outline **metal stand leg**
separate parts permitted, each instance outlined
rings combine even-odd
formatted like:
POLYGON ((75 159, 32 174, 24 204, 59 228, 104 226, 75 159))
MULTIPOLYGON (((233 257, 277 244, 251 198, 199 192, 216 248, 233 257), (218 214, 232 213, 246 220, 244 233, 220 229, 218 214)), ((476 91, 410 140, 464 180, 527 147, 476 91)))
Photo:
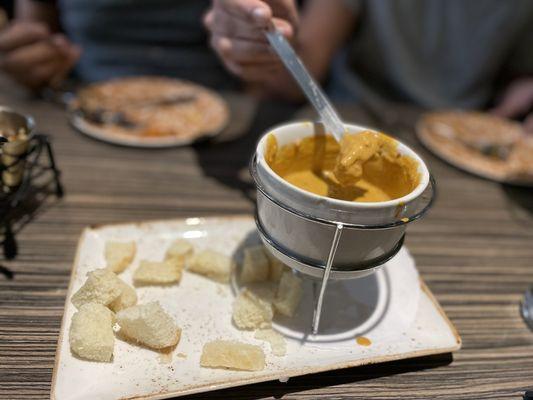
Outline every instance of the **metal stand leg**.
POLYGON ((14 259, 18 252, 18 248, 11 225, 10 221, 6 221, 4 228, 4 238, 3 247, 4 257, 8 260, 14 259))
POLYGON ((341 236, 343 228, 343 224, 337 224, 335 232, 330 250, 328 257, 326 267, 323 276, 319 295, 314 313, 312 330, 313 334, 317 334, 319 327, 320 320, 323 301, 324 296, 334 259, 338 246, 341 236))
POLYGON ((54 175, 54 179, 56 188, 56 195, 58 198, 62 198, 64 194, 64 190, 60 180, 60 173, 56 166, 56 165, 53 153, 51 147, 50 143, 46 138, 44 142, 46 148, 49 159, 50 167, 51 170, 54 175))

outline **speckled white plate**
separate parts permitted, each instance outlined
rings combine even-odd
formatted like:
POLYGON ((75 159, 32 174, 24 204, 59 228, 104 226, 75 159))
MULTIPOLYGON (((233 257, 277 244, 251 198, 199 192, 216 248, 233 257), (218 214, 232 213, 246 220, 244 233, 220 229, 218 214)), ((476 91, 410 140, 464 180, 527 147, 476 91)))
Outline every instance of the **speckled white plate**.
POLYGON ((86 229, 80 239, 69 288, 57 351, 52 386, 51 398, 57 400, 160 399, 277 379, 284 380, 290 377, 323 371, 459 350, 461 343, 459 336, 439 305, 419 277, 413 260, 405 248, 376 274, 358 280, 332 282, 328 287, 320 334, 314 337, 310 333, 311 318, 318 287, 313 279, 305 279, 303 299, 294 319, 276 319, 274 328, 286 336, 288 354, 284 357, 272 356, 268 344, 253 338, 253 332, 238 331, 231 323, 231 307, 235 291, 233 286, 219 284, 192 273, 185 273, 179 285, 172 287, 145 287, 137 289, 140 303, 156 300, 171 314, 183 330, 181 340, 173 353, 165 355, 121 341, 116 339, 113 362, 99 363, 80 360, 71 354, 68 341, 68 331, 75 308, 70 302, 71 295, 84 283, 86 272, 104 266, 103 250, 106 239, 137 240, 138 251, 134 264, 120 276, 131 284, 131 276, 140 259, 161 259, 169 242, 178 237, 189 239, 198 248, 211 248, 239 258, 243 246, 259 242, 252 217, 200 218, 95 227, 86 229), (267 356, 267 367, 261 372, 245 372, 200 368, 199 363, 202 346, 213 339, 233 339, 262 346, 267 356), (361 346, 354 339, 361 335, 371 340, 371 346, 361 346))

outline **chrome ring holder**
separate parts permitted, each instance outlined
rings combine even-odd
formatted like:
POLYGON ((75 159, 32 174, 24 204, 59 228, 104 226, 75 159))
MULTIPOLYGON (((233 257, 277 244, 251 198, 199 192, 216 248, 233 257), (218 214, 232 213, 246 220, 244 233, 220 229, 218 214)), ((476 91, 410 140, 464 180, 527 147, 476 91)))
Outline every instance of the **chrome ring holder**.
MULTIPOLYGON (((290 213, 300 218, 317 223, 329 225, 334 227, 334 233, 325 265, 315 263, 295 254, 273 239, 265 230, 260 221, 256 206, 255 219, 257 228, 262 239, 274 249, 289 258, 308 268, 323 270, 320 289, 313 316, 312 331, 314 335, 318 333, 324 297, 329 279, 333 271, 343 279, 357 278, 353 272, 369 271, 376 270, 396 255, 403 245, 406 234, 401 236, 392 250, 367 262, 354 266, 349 270, 340 269, 335 271, 334 264, 335 257, 342 234, 346 229, 369 230, 379 230, 388 229, 404 225, 419 219, 427 212, 434 202, 437 192, 436 183, 431 173, 428 187, 422 196, 425 196, 426 202, 415 214, 387 224, 366 225, 346 223, 335 221, 330 221, 306 214, 287 205, 272 197, 265 189, 258 176, 257 171, 256 154, 251 159, 249 168, 257 189, 266 199, 290 213)), ((301 273, 309 275, 307 271, 297 270, 301 273)))

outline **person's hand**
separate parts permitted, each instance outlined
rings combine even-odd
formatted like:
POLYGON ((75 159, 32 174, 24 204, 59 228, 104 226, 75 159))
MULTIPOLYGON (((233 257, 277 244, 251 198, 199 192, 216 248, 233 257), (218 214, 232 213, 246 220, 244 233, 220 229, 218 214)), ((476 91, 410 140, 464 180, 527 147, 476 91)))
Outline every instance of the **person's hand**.
POLYGON ((59 84, 73 67, 80 55, 80 49, 74 45, 62 34, 52 34, 43 23, 15 21, 0 32, 0 68, 21 84, 32 89, 36 89, 46 86, 54 86, 59 84))
POLYGON ((500 101, 495 108, 491 110, 494 114, 504 117, 510 118, 523 116, 525 115, 524 123, 523 123, 525 131, 533 134, 533 78, 523 78, 513 82, 505 91, 500 101))
POLYGON ((272 52, 262 30, 275 26, 289 41, 294 38, 298 19, 296 4, 294 0, 213 0, 212 6, 204 17, 204 24, 211 34, 211 45, 222 60, 227 69, 244 80, 252 82, 263 81, 267 79, 282 66, 277 56, 272 52))

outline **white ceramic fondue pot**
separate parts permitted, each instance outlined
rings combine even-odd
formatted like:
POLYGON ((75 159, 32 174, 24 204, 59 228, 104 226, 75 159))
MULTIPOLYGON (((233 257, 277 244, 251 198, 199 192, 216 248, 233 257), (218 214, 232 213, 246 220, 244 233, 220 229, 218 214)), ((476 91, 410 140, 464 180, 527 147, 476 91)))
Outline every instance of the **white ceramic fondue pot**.
MULTIPOLYGON (((331 279, 347 279, 360 277, 369 274, 396 254, 402 246, 405 230, 408 223, 421 217, 430 206, 434 197, 435 191, 434 183, 424 162, 413 150, 399 142, 398 151, 416 160, 419 166, 420 181, 417 187, 407 195, 390 201, 369 203, 340 200, 317 195, 301 189, 289 183, 275 173, 266 162, 264 155, 266 150, 267 136, 271 134, 275 136, 280 147, 314 134, 318 125, 308 122, 297 122, 276 127, 264 135, 259 141, 250 167, 257 189, 257 202, 256 221, 261 238, 269 251, 288 266, 305 274, 322 278, 336 231, 341 231, 331 270, 331 279)), ((351 133, 372 129, 356 125, 346 124, 346 132, 351 133)))

